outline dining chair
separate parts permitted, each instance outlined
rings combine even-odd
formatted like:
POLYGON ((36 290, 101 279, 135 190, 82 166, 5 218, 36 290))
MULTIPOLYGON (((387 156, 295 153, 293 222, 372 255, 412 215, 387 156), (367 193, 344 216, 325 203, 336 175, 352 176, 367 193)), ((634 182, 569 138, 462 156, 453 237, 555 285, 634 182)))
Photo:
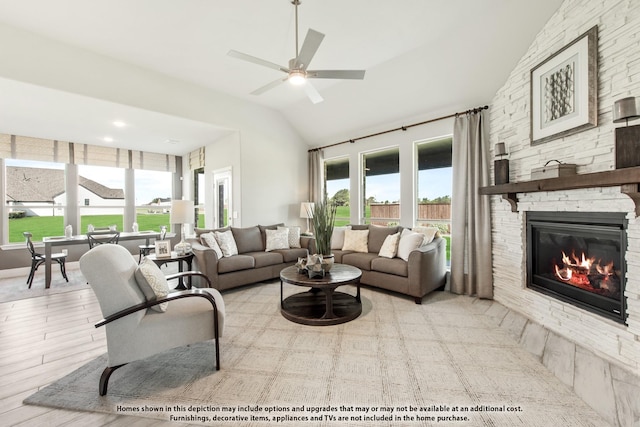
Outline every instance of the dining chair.
POLYGON ((91 249, 98 245, 105 244, 118 244, 120 233, 119 231, 107 229, 101 230, 97 230, 91 231, 86 233, 88 239, 89 249, 91 249))
MULTIPOLYGON (((40 265, 46 262, 46 255, 35 252, 35 247, 32 241, 32 233, 28 232, 23 232, 23 235, 26 239, 27 246, 32 258, 31 269, 27 280, 28 288, 31 288, 35 272, 40 265)), ((51 260, 55 261, 59 264, 62 275, 68 283, 69 281, 66 272, 66 266, 65 266, 67 254, 63 253, 55 253, 51 255, 51 260)))

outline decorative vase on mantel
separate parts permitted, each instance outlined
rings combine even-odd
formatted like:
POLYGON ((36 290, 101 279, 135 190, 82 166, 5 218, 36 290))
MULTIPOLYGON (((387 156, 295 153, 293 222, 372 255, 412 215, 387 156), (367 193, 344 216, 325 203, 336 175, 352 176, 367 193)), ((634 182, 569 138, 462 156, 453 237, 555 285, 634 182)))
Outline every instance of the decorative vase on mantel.
POLYGON ((333 204, 328 202, 326 196, 324 200, 314 204, 313 211, 313 216, 311 219, 314 232, 315 242, 317 254, 323 255, 323 267, 326 273, 330 270, 334 262, 334 255, 331 251, 331 238, 333 231, 336 212, 337 207, 333 204))

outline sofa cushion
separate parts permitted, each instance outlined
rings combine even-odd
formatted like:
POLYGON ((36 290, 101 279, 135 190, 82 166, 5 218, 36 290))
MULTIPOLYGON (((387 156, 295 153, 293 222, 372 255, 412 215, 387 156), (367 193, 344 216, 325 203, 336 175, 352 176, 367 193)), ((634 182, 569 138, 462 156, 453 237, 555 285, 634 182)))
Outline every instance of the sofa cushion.
POLYGON ((288 234, 289 248, 301 248, 301 244, 300 240, 301 234, 301 228, 298 226, 278 226, 277 229, 280 230, 288 229, 288 234))
POLYGON ((262 249, 263 251, 266 246, 266 234, 265 230, 269 229, 274 230, 275 230, 280 226, 284 226, 284 223, 277 223, 279 224, 267 225, 269 226, 258 225, 258 227, 260 231, 262 239, 263 249, 262 249))
POLYGON ((342 263, 350 265, 361 269, 362 270, 371 270, 371 264, 372 260, 378 257, 377 254, 367 253, 362 253, 353 252, 349 253, 342 254, 342 263))
POLYGON ((224 257, 218 261, 218 273, 225 273, 242 270, 251 269, 255 267, 255 261, 254 257, 246 255, 234 255, 236 256, 224 257))
POLYGON ((403 260, 399 258, 395 258, 391 259, 387 258, 379 257, 371 260, 371 270, 395 275, 404 277, 408 277, 408 263, 403 260))
POLYGON ((390 258, 394 258, 397 254, 398 244, 400 237, 400 232, 397 232, 386 237, 382 246, 378 254, 381 257, 390 258))
POLYGON ((239 254, 250 252, 263 251, 266 249, 262 239, 259 227, 256 226, 252 227, 242 228, 230 227, 233 234, 239 254))
POLYGON ((398 226, 392 227, 369 225, 368 252, 370 252, 378 254, 387 236, 394 234, 398 232, 398 226))
POLYGON ((397 256, 405 261, 408 261, 409 255, 413 250, 415 250, 421 246, 424 239, 424 235, 422 234, 413 232, 406 229, 402 232, 398 246, 398 251, 397 256))
POLYGON ((233 256, 238 254, 238 249, 233 235, 230 229, 226 231, 222 232, 215 231, 214 235, 223 254, 223 257, 228 257, 233 256))
POLYGON ((215 237, 213 232, 207 232, 209 233, 204 233, 200 235, 201 243, 205 244, 204 245, 213 249, 219 259, 223 257, 222 251, 215 237))
POLYGON ((438 228, 434 227, 426 227, 418 226, 420 227, 416 227, 412 228, 412 231, 419 233, 424 235, 424 239, 422 244, 423 246, 428 244, 432 242, 434 239, 439 233, 438 228))
POLYGON ((269 229, 265 230, 266 238, 266 244, 265 251, 268 252, 278 249, 289 249, 289 229, 280 227, 276 230, 269 229))
POLYGON ((283 264, 283 257, 281 253, 275 252, 251 252, 251 253, 244 254, 253 257, 255 261, 254 268, 259 268, 271 265, 283 264))
POLYGON ((297 262, 298 258, 305 258, 309 255, 307 249, 303 248, 292 248, 290 249, 277 250, 273 251, 281 254, 285 263, 297 262))
POLYGON ((344 246, 344 242, 345 230, 350 230, 352 226, 349 225, 345 226, 334 227, 331 239, 331 249, 337 249, 341 250, 344 246))
POLYGON ((368 240, 369 230, 345 230, 345 235, 344 244, 341 250, 349 250, 357 252, 368 252, 368 246, 367 244, 368 240))
POLYGON ((213 232, 217 231, 222 232, 226 231, 230 229, 229 227, 223 227, 225 228, 210 229, 196 228, 194 229, 196 236, 196 237, 200 237, 202 234, 206 233, 213 232))

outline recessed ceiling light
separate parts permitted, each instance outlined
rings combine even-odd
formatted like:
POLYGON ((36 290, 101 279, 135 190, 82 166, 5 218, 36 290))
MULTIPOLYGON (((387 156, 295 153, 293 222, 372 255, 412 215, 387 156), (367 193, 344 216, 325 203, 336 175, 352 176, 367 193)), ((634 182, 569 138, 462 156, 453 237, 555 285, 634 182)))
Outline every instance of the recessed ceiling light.
POLYGON ((105 137, 102 139, 106 142, 112 142, 114 141, 112 137, 107 137, 109 136, 105 137))
POLYGON ((117 127, 122 127, 126 126, 126 123, 122 121, 118 120, 113 122, 113 125, 117 127))
POLYGON ((172 144, 177 144, 181 141, 174 139, 167 139, 166 138, 165 143, 172 144))

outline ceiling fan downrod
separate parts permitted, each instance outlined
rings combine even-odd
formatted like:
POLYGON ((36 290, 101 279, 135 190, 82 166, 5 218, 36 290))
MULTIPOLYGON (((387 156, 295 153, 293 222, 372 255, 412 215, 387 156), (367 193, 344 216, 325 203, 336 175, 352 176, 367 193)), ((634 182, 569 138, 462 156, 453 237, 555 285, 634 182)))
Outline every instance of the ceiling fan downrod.
POLYGON ((300 4, 300 0, 292 0, 291 2, 295 7, 295 45, 296 43, 295 50, 295 58, 297 58, 299 54, 298 32, 298 5, 300 4))

